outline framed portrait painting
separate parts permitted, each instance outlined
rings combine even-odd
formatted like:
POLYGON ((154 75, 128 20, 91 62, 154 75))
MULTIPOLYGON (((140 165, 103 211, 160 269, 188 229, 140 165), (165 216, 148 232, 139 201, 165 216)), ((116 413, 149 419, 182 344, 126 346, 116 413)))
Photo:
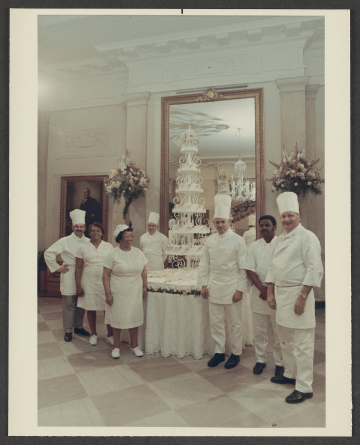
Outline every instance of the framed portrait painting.
POLYGON ((105 175, 88 176, 67 176, 61 178, 61 200, 60 223, 60 238, 72 234, 72 222, 70 216, 70 212, 75 209, 80 209, 86 211, 85 221, 86 227, 85 236, 89 237, 88 229, 91 224, 95 222, 101 223, 105 230, 104 241, 108 240, 107 228, 108 224, 107 218, 108 216, 108 196, 106 192, 104 181, 109 177, 105 175))

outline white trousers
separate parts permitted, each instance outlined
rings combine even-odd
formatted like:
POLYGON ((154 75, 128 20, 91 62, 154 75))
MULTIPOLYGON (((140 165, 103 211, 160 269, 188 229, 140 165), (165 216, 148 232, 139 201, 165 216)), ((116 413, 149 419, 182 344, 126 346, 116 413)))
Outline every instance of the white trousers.
POLYGON ((268 327, 270 322, 274 332, 274 339, 273 354, 275 365, 279 366, 283 366, 281 348, 277 333, 276 318, 275 310, 273 315, 256 313, 257 312, 253 312, 254 334, 254 339, 255 353, 257 362, 262 363, 266 363, 267 360, 266 355, 266 349, 268 342, 268 327))
POLYGON ((226 340, 225 327, 225 317, 229 324, 231 348, 232 355, 241 355, 242 351, 242 301, 229 304, 221 304, 209 303, 210 324, 211 334, 215 342, 215 353, 219 353, 221 354, 225 353, 225 344, 226 340))
POLYGON ((315 333, 315 328, 301 329, 288 328, 277 324, 277 328, 278 336, 280 341, 283 359, 285 369, 284 374, 285 377, 297 379, 295 389, 301 392, 307 393, 312 392, 313 372, 314 343, 315 333))

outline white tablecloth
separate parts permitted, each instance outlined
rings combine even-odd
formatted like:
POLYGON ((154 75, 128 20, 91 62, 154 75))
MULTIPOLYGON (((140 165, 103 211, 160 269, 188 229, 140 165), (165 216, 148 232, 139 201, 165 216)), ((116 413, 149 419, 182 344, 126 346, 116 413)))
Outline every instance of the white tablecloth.
MULTIPOLYGON (((157 292, 148 292, 146 315, 145 338, 145 352, 150 355, 160 351, 163 357, 174 355, 180 358, 191 355, 198 360, 205 354, 213 355, 215 346, 210 332, 209 309, 208 301, 192 295, 186 295, 157 292)), ((243 307, 243 347, 253 344, 253 330, 252 313, 250 309, 249 294, 244 294, 242 303, 243 307)), ((226 355, 231 353, 230 346, 227 340, 226 345, 226 355)), ((229 332, 226 326, 226 335, 229 340, 229 332)))

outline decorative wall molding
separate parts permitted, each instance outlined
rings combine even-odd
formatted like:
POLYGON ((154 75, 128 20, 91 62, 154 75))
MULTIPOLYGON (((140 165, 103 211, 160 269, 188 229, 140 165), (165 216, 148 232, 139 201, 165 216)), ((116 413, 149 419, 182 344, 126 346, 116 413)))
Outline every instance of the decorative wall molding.
POLYGON ((307 85, 305 91, 305 99, 309 100, 310 99, 316 99, 316 94, 318 91, 320 87, 320 84, 310 84, 312 85, 307 85))
POLYGON ((65 133, 64 150, 70 150, 78 148, 82 148, 103 147, 108 145, 108 129, 92 129, 94 130, 81 131, 77 131, 69 132, 65 133))
POLYGON ((136 105, 141 104, 147 103, 151 97, 151 93, 149 92, 139 92, 135 93, 123 94, 123 100, 129 105, 136 102, 136 105))
POLYGON ((309 76, 302 76, 304 77, 299 77, 280 79, 276 79, 276 82, 275 80, 277 86, 280 90, 280 94, 283 93, 295 92, 304 91, 306 86, 309 82, 310 78, 309 76))

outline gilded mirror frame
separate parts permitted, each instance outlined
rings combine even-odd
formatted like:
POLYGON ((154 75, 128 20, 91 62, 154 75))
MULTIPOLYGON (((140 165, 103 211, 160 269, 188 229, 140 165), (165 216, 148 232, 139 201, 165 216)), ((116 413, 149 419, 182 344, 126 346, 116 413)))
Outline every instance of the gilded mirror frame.
MULTIPOLYGON (((162 97, 161 104, 161 167, 160 190, 160 231, 168 237, 169 205, 169 114, 171 104, 172 105, 189 104, 199 102, 205 103, 209 102, 230 100, 246 98, 254 98, 255 102, 255 169, 256 191, 256 214, 258 218, 264 213, 265 202, 264 201, 265 184, 264 163, 263 121, 263 88, 238 90, 234 90, 223 92, 219 92, 213 88, 209 88, 202 93, 162 97)), ((260 235, 257 226, 257 240, 260 235)))

